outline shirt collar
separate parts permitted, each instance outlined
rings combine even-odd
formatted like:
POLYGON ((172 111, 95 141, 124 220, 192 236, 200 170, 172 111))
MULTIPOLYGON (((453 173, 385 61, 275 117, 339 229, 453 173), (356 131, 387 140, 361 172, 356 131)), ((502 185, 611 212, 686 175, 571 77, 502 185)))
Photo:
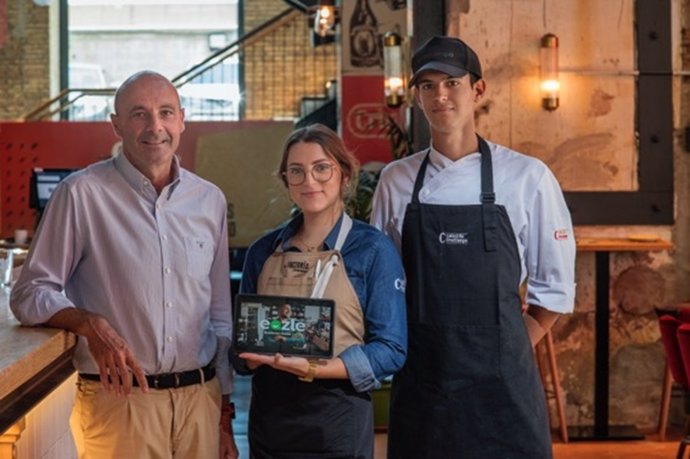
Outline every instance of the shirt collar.
MULTIPOLYGON (((290 239, 297 233, 303 222, 303 215, 301 212, 287 223, 279 234, 274 243, 273 247, 274 251, 280 245, 283 251, 287 251, 295 247, 290 243, 290 239)), ((342 224, 344 216, 344 212, 343 212, 336 223, 333 228, 324 241, 324 250, 332 250, 335 246, 340 228, 342 224)))
POLYGON ((479 154, 479 152, 474 152, 459 159, 455 161, 447 157, 440 152, 430 143, 430 150, 429 161, 433 167, 434 167, 438 170, 442 170, 452 165, 465 159, 479 154))
MULTIPOLYGON (((147 193, 151 189, 155 193, 153 186, 148 178, 143 175, 129 160, 124 153, 120 152, 114 159, 114 163, 116 168, 131 187, 139 193, 147 193)), ((167 198, 169 199, 173 191, 179 184, 181 176, 181 169, 179 163, 179 158, 173 154, 172 173, 172 182, 166 186, 163 191, 167 190, 167 198)))

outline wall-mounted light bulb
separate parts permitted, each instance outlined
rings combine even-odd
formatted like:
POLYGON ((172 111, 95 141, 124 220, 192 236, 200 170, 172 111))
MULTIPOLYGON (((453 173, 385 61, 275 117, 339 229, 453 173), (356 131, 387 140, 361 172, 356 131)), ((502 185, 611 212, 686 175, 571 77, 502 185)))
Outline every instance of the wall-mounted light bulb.
POLYGON ((324 37, 334 28, 336 21, 336 8, 335 10, 334 0, 321 0, 317 8, 314 23, 314 31, 318 36, 324 37))
POLYGON ((383 36, 384 78, 384 92, 386 106, 394 108, 399 107, 405 100, 406 86, 403 67, 404 65, 402 39, 400 35, 394 32, 388 32, 383 36))
POLYGON ((541 89, 542 107, 547 110, 552 111, 558 108, 559 104, 560 83, 558 72, 558 51, 559 41, 557 36, 549 33, 543 36, 541 40, 540 53, 540 79, 541 89))

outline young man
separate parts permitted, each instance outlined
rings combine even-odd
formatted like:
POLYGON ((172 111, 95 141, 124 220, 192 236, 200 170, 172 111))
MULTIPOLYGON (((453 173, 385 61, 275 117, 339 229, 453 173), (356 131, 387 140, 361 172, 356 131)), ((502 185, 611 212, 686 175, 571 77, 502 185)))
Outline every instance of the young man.
POLYGON ((449 37, 433 37, 415 52, 412 63, 413 73, 410 85, 431 129, 431 147, 385 167, 375 195, 372 222, 398 242, 406 271, 409 339, 408 357, 404 368, 395 376, 392 389, 388 455, 391 459, 452 457, 461 458, 551 458, 551 444, 543 389, 534 362, 532 346, 542 338, 561 313, 571 312, 574 304, 574 269, 575 247, 570 216, 557 181, 547 167, 538 160, 481 139, 475 132, 474 108, 486 89, 478 56, 461 40, 449 37), (519 286, 525 281, 527 311, 522 314, 519 286))
POLYGON ((231 333, 231 314, 225 197, 217 187, 181 168, 175 153, 184 129, 184 115, 176 89, 166 78, 154 72, 140 72, 127 79, 117 91, 112 124, 123 145, 121 155, 95 164, 66 178, 56 189, 45 212, 28 257, 10 300, 13 312, 23 324, 64 328, 79 336, 74 362, 80 376, 71 425, 80 458, 173 457, 225 458, 238 457, 230 425, 231 406, 228 396, 233 386, 227 355, 231 333))

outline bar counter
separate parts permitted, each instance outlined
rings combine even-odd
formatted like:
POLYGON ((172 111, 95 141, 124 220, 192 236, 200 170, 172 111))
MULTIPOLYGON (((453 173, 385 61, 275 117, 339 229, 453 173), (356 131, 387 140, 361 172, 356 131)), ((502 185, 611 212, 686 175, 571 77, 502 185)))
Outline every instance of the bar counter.
POLYGON ((75 372, 70 360, 76 344, 76 336, 63 330, 38 327, 22 327, 14 317, 9 308, 9 289, 3 287, 0 291, 0 435, 26 415, 31 409, 75 372))

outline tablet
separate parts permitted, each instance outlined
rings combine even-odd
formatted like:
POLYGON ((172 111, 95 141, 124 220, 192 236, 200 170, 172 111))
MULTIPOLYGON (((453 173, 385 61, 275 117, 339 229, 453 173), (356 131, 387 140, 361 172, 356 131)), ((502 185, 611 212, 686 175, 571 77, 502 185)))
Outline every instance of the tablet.
POLYGON ((239 294, 235 298, 233 344, 236 353, 247 352, 266 354, 280 353, 287 356, 298 356, 310 358, 330 358, 333 354, 333 341, 335 304, 334 300, 283 296, 239 294))

